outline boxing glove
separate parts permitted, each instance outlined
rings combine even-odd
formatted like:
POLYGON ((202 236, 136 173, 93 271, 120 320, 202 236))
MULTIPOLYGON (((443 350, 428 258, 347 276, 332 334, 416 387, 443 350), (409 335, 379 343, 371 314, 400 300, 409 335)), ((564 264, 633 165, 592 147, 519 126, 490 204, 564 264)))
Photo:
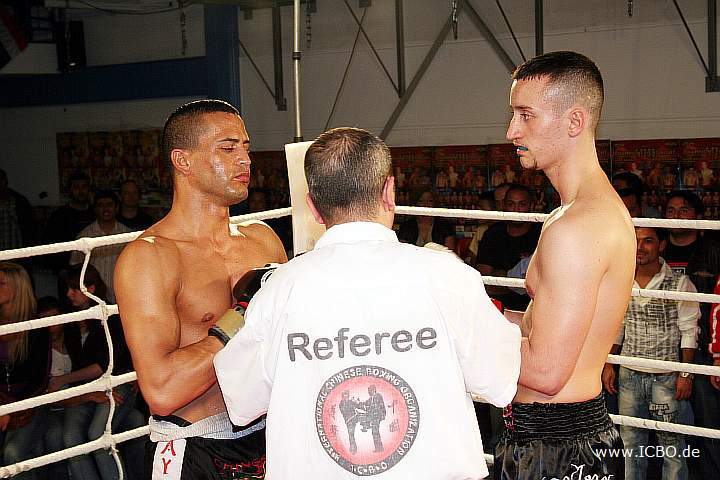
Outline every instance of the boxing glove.
POLYGON ((280 264, 275 263, 267 264, 263 267, 255 268, 247 272, 238 280, 233 288, 233 296, 237 302, 220 317, 213 327, 209 328, 208 335, 217 337, 223 344, 227 344, 232 337, 243 327, 245 322, 244 315, 250 301, 254 295, 262 286, 280 264))

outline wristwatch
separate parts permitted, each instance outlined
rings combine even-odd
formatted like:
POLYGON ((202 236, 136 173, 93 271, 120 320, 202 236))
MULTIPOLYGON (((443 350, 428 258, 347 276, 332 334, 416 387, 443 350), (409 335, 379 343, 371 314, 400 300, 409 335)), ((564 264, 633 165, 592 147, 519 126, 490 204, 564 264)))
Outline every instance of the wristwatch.
POLYGON ((681 372, 680 371, 679 376, 683 378, 687 378, 691 380, 694 378, 694 374, 693 374, 689 372, 681 372))

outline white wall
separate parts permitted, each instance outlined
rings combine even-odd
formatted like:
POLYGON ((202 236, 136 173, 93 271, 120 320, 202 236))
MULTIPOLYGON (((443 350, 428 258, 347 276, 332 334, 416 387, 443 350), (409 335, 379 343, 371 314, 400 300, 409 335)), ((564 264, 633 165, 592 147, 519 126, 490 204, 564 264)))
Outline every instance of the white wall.
MULTIPOLYGON (((545 0, 545 51, 569 49, 585 53, 596 61, 606 80, 606 102, 598 137, 613 139, 717 137, 720 131, 720 93, 704 92, 705 73, 670 0, 635 2, 634 17, 628 17, 626 0, 545 0)), ((460 15, 458 41, 449 35, 388 138, 389 145, 483 144, 505 142, 509 72, 464 13, 460 15)), ((55 133, 69 131, 88 131, 160 127, 167 113, 187 98, 56 107, 0 109, 0 159, 10 175, 11 185, 37 204, 57 202, 57 164, 55 133), (36 195, 43 190, 51 195, 43 202, 36 195)), ((312 44, 307 49, 304 14, 301 21, 303 50, 301 96, 304 138, 311 139, 324 129, 357 29, 343 2, 335 0, 318 0, 318 13, 312 16, 312 44)), ((138 18, 83 12, 75 14, 84 21, 89 65, 95 65, 182 57, 178 12, 138 18)), ((294 138, 292 84, 292 8, 283 8, 285 93, 290 110, 280 113, 246 58, 241 58, 242 108, 255 150, 276 150, 294 138)), ((380 132, 399 100, 365 41, 361 38, 334 116, 330 126, 353 125, 380 132)), ((408 84, 450 11, 450 1, 441 0, 405 0, 406 71, 408 84)), ((240 37, 272 86, 273 79, 271 18, 269 10, 256 11, 252 20, 239 19, 240 37)), ((394 0, 374 0, 363 24, 391 73, 395 77, 394 0)), ((534 52, 533 0, 506 0, 502 2, 527 56, 534 52)), ((517 63, 521 59, 493 2, 471 0, 517 63)), ((196 6, 186 9, 187 56, 204 55, 202 7, 196 6)), ((705 1, 681 2, 704 56, 706 38, 705 1)), ((19 57, 12 62, 13 73, 45 71, 40 54, 32 61, 19 57)), ((357 0, 348 0, 360 18, 357 0)))
MULTIPOLYGON (((598 135, 603 139, 716 137, 720 131, 720 93, 705 93, 705 73, 671 1, 635 2, 634 17, 627 17, 627 1, 598 1, 577 2, 546 0, 544 50, 576 50, 593 58, 603 73, 606 86, 606 103, 598 135)), ((461 13, 458 41, 450 33, 386 141, 392 145, 478 144, 503 142, 507 119, 509 72, 466 15, 461 13)), ((323 130, 344 71, 357 27, 343 5, 338 5, 331 22, 313 19, 313 48, 303 51, 301 95, 303 134, 309 140, 323 130)), ((399 100, 366 43, 361 39, 331 125, 356 125, 380 133, 399 100)), ((256 73, 243 61, 242 76, 244 112, 256 144, 266 146, 285 142, 293 137, 292 115, 274 111, 271 97, 262 91, 256 73)), ((449 2, 419 0, 405 3, 407 80, 408 84, 449 13, 449 2)), ((366 19, 365 27, 393 76, 395 72, 393 2, 374 1, 366 19)), ((526 55, 534 53, 533 4, 531 0, 502 1, 526 55)), ((516 63, 521 59, 493 2, 473 2, 516 63)), ((707 57, 704 2, 683 2, 683 9, 703 53, 707 57)), ((272 71, 272 58, 267 54, 256 61, 268 78, 272 71)), ((292 105, 291 78, 286 74, 285 92, 292 105)), ((319 16, 329 3, 319 2, 319 16)), ((262 50, 263 45, 252 45, 251 49, 262 50)), ((292 22, 288 11, 284 23, 292 22)), ((291 50, 289 34, 284 39, 291 50)))

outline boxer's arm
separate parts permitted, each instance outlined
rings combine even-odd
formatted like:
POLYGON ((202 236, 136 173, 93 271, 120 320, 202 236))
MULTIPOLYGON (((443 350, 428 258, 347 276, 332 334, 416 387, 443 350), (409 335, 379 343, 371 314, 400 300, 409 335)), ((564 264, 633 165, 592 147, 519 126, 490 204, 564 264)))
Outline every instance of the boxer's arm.
POLYGON ((139 386, 152 412, 159 415, 169 415, 198 397, 215 383, 215 376, 212 362, 214 354, 223 346, 216 338, 207 337, 196 343, 180 347, 180 322, 174 302, 180 287, 179 273, 175 262, 162 259, 161 247, 139 239, 125 248, 116 265, 114 281, 116 296, 125 335, 137 373, 139 386))
POLYGON ((598 292, 603 275, 607 268, 607 248, 602 246, 592 230, 578 228, 570 222, 557 222, 543 232, 542 244, 535 252, 538 267, 537 285, 533 303, 533 328, 528 338, 523 338, 521 351, 522 357, 520 384, 549 396, 556 395, 566 384, 574 369, 589 330, 596 307, 598 292))

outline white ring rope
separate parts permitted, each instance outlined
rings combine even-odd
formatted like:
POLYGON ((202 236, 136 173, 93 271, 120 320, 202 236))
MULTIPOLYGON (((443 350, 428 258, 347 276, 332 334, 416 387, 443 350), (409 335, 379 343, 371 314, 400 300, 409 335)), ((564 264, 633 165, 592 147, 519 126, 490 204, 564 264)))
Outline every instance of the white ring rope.
MULTIPOLYGON (((84 279, 91 252, 94 248, 133 241, 143 232, 139 231, 109 236, 77 239, 73 241, 0 251, 0 261, 71 251, 81 251, 85 254, 79 285, 82 292, 99 304, 83 311, 36 319, 0 326, 0 336, 12 333, 90 319, 100 319, 104 330, 109 352, 109 362, 107 370, 100 378, 78 386, 18 401, 0 406, 0 416, 53 403, 93 392, 105 391, 111 404, 104 433, 99 438, 80 445, 6 466, 0 467, 0 478, 7 478, 29 470, 101 449, 108 449, 115 460, 121 480, 123 476, 120 459, 116 447, 119 443, 149 434, 149 426, 144 426, 117 434, 112 434, 111 427, 115 406, 112 388, 137 380, 136 371, 120 375, 111 375, 114 362, 112 341, 107 323, 108 316, 118 313, 117 305, 109 305, 86 290, 84 279)), ((544 222, 548 214, 399 206, 395 209, 397 214, 492 220, 544 222)), ((616 424, 720 439, 720 430, 650 420, 611 414, 612 421, 616 424)), ((708 375, 720 375, 720 367, 609 355, 608 363, 708 375)), ((720 295, 640 289, 634 287, 632 296, 670 300, 720 303, 720 295)), ((720 221, 633 218, 634 225, 651 227, 701 229, 720 229, 720 221)), ((250 220, 263 220, 292 215, 292 207, 230 217, 230 223, 235 224, 250 220)), ((525 288, 524 279, 484 276, 484 284, 519 288, 525 288)), ((485 460, 490 466, 493 462, 493 455, 484 454, 485 460)))
MULTIPOLYGON (((23 258, 69 251, 77 251, 88 252, 96 247, 112 245, 131 242, 137 238, 143 231, 132 232, 99 237, 84 237, 76 240, 51 244, 20 248, 0 251, 0 261, 10 260, 17 258, 23 258)), ((292 210, 290 206, 286 208, 278 209, 231 217, 229 222, 234 224, 249 220, 259 220, 277 218, 290 215, 292 210)))
POLYGON ((135 371, 119 375, 103 375, 95 380, 62 390, 33 397, 11 403, 0 405, 0 416, 65 400, 79 396, 88 393, 103 391, 108 391, 113 388, 120 385, 136 381, 137 376, 135 371))
MULTIPOLYGON (((708 303, 720 303, 720 295, 699 293, 683 292, 659 290, 632 288, 632 296, 637 296, 647 298, 655 298, 667 300, 690 301, 708 303)), ((487 285, 502 286, 525 289, 525 280, 516 278, 503 277, 483 276, 483 283, 487 285)))
POLYGON ((708 438, 720 439, 720 429, 713 429, 681 424, 665 422, 620 415, 610 414, 610 417, 615 424, 619 425, 656 430, 708 438))
MULTIPOLYGON (((48 327, 50 326, 71 323, 88 319, 98 319, 102 314, 103 310, 100 305, 96 305, 85 310, 40 318, 23 321, 4 325, 0 325, 0 336, 22 331, 48 327)), ((106 305, 106 309, 109 315, 117 314, 118 310, 117 305, 106 305)))
MULTIPOLYGON (((104 435, 92 441, 45 455, 20 462, 11 465, 0 467, 0 478, 7 478, 29 470, 72 458, 79 455, 88 454, 99 449, 115 449, 115 445, 133 439, 142 437, 149 434, 149 426, 143 426, 135 429, 111 435, 104 435)), ((119 477, 122 479, 122 472, 119 477)))
POLYGON ((687 372, 695 374, 714 376, 720 376, 720 366, 715 366, 667 361, 643 358, 615 355, 610 354, 608 357, 607 363, 615 364, 625 366, 631 366, 643 368, 655 369, 670 372, 687 372))
POLYGON ((252 220, 261 220, 278 218, 292 215, 292 207, 285 207, 266 211, 253 213, 230 217, 229 221, 233 224, 241 223, 245 221, 252 220))
MULTIPOLYGON (((529 213, 507 212, 480 210, 456 209, 422 207, 396 206, 395 214, 404 215, 429 216, 453 218, 464 218, 486 220, 523 221, 544 222, 549 215, 542 213, 529 213)), ((720 221, 714 220, 691 220, 648 218, 632 218, 633 224, 639 227, 677 228, 690 229, 720 230, 720 221)))

